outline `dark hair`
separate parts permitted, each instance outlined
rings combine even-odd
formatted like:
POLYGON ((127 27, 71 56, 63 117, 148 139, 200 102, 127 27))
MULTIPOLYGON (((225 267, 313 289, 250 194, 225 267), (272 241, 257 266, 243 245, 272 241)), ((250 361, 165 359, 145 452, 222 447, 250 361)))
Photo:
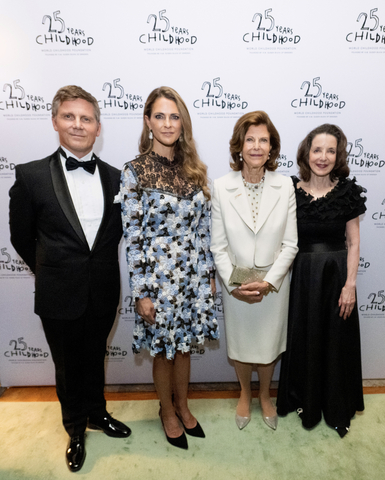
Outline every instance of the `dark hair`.
POLYGON ((265 169, 269 171, 275 171, 278 166, 277 160, 280 150, 280 136, 274 125, 265 111, 255 111, 246 114, 239 118, 234 127, 233 134, 230 143, 230 153, 233 160, 230 164, 231 168, 235 171, 242 171, 243 163, 240 159, 240 155, 239 155, 243 148, 246 134, 250 126, 256 125, 254 126, 264 125, 266 126, 270 136, 270 141, 271 147, 270 156, 265 164, 265 169))
POLYGON ((99 107, 98 102, 92 95, 80 87, 75 85, 71 85, 60 88, 56 93, 52 102, 52 117, 57 117, 58 110, 62 103, 66 101, 70 101, 78 99, 78 98, 83 99, 92 104, 94 109, 95 118, 98 123, 100 123, 100 111, 99 107))
POLYGON ((299 169, 299 174, 301 179, 306 182, 310 181, 311 171, 309 164, 309 155, 314 138, 318 135, 323 134, 333 135, 337 141, 336 163, 330 174, 330 179, 333 181, 340 177, 348 177, 350 172, 347 162, 348 153, 347 152, 347 139, 344 133, 338 126, 331 124, 323 124, 310 132, 301 143, 299 146, 297 154, 297 162, 299 169))

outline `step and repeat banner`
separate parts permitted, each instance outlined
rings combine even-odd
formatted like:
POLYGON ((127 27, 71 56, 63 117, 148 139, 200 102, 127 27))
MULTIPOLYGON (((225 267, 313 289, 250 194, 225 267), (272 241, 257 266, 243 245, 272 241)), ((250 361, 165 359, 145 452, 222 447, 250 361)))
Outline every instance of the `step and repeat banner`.
MULTIPOLYGON (((297 174, 296 153, 299 143, 311 129, 323 123, 337 123, 348 136, 350 173, 367 189, 367 211, 361 221, 361 251, 357 285, 362 337, 364 378, 383 378, 385 371, 385 258, 384 251, 385 229, 385 98, 383 90, 385 71, 385 0, 328 0, 310 5, 306 0, 281 1, 275 0, 224 2, 161 0, 95 2, 72 0, 14 0, 3 4, 0 11, 0 300, 0 381, 3 386, 54 384, 54 371, 51 357, 39 319, 33 312, 34 277, 10 244, 8 221, 8 192, 15 179, 15 165, 47 156, 58 148, 58 137, 51 124, 51 101, 59 87, 70 84, 81 85, 98 99, 102 114, 102 132, 95 145, 95 151, 102 159, 119 168, 137 155, 144 103, 151 90, 162 85, 171 86, 179 92, 189 108, 200 156, 208 166, 211 180, 229 172, 229 142, 235 122, 244 113, 254 110, 266 110, 281 134, 282 146, 279 171, 285 175, 297 174)), ((121 248, 122 295, 116 323, 109 339, 106 355, 107 383, 151 383, 151 359, 147 352, 134 356, 130 350, 134 315, 133 301, 128 285, 124 254, 121 248)), ((222 339, 193 349, 191 381, 235 381, 233 365, 227 360, 221 293, 216 300, 222 339)))

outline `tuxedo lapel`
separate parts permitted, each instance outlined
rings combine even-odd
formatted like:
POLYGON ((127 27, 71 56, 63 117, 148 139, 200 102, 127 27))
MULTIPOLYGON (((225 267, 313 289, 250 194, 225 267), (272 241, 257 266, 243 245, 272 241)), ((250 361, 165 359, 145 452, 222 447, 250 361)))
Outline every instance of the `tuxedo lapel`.
POLYGON ((254 230, 252 217, 251 213, 251 209, 249 203, 247 199, 245 188, 243 184, 241 172, 232 172, 232 174, 229 178, 227 182, 226 187, 229 192, 229 200, 231 204, 247 226, 252 230, 254 230))
POLYGON ((104 198, 104 208, 102 220, 100 225, 93 245, 91 250, 94 250, 97 243, 105 231, 109 221, 113 204, 113 195, 112 187, 109 174, 106 166, 97 156, 97 164, 99 171, 100 178, 102 186, 104 198))
POLYGON ((265 178, 258 215, 256 229, 256 234, 258 232, 266 221, 279 199, 281 194, 280 190, 282 184, 280 178, 275 177, 271 172, 267 171, 265 173, 265 178))
POLYGON ((74 230, 83 243, 88 244, 78 217, 69 191, 60 160, 59 153, 55 152, 50 161, 50 168, 53 187, 57 198, 63 212, 74 230))

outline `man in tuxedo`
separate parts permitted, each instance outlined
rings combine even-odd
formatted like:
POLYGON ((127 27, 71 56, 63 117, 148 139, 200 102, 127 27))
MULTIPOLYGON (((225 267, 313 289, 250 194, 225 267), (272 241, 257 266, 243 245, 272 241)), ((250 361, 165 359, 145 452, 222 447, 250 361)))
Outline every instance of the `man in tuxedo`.
POLYGON ((93 145, 101 130, 99 105, 95 98, 79 86, 66 86, 57 91, 52 104, 52 120, 54 129, 58 132, 61 146, 56 152, 43 159, 16 166, 16 180, 10 191, 10 218, 11 240, 14 247, 35 275, 35 313, 40 316, 55 366, 56 387, 62 410, 63 424, 70 437, 66 452, 67 465, 71 471, 80 471, 85 459, 85 427, 103 430, 107 435, 115 437, 128 437, 131 432, 127 426, 107 414, 104 393, 104 362, 107 338, 114 322, 120 295, 120 278, 118 260, 118 247, 122 234, 120 204, 113 204, 114 196, 119 191, 120 171, 100 160, 93 152, 93 145))

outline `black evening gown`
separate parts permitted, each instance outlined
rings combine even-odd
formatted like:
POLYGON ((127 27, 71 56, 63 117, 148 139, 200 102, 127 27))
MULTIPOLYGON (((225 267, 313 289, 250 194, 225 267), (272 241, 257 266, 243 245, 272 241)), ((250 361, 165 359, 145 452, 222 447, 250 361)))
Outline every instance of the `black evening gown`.
POLYGON ((345 245, 345 233, 346 223, 364 212, 366 198, 361 195, 365 190, 350 179, 340 178, 338 183, 326 196, 313 201, 313 197, 297 186, 299 179, 292 176, 296 192, 299 247, 299 251, 294 263, 291 283, 287 347, 282 359, 277 405, 278 414, 283 415, 298 409, 302 409, 301 417, 303 426, 310 429, 320 421, 323 413, 326 423, 332 427, 349 427, 351 418, 358 412, 364 409, 362 381, 359 322, 357 304, 348 320, 343 320, 339 315, 338 301, 347 276, 347 251, 345 245))

